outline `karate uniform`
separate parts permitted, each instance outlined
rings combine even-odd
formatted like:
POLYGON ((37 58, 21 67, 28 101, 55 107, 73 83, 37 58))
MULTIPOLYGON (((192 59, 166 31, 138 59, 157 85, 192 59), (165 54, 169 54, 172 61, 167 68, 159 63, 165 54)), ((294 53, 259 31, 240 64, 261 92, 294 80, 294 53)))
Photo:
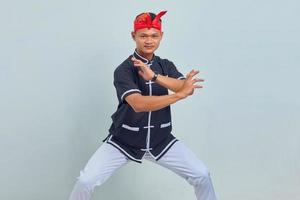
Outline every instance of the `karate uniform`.
POLYGON ((151 61, 144 58, 135 51, 133 55, 129 56, 122 64, 117 67, 114 73, 114 84, 119 102, 117 110, 112 116, 112 123, 107 137, 103 140, 104 144, 100 146, 80 173, 71 195, 70 200, 89 200, 95 187, 100 185, 106 181, 112 174, 116 170, 130 161, 141 163, 144 158, 171 170, 185 179, 194 187, 196 196, 198 200, 216 200, 215 194, 208 169, 205 166, 186 146, 172 135, 172 126, 170 106, 154 111, 136 113, 125 99, 128 95, 135 93, 139 93, 146 96, 151 96, 168 95, 169 90, 152 81, 145 81, 138 73, 138 68, 134 66, 131 60, 132 56, 142 61, 155 71, 162 75, 178 79, 186 78, 180 73, 172 62, 154 55, 151 61))

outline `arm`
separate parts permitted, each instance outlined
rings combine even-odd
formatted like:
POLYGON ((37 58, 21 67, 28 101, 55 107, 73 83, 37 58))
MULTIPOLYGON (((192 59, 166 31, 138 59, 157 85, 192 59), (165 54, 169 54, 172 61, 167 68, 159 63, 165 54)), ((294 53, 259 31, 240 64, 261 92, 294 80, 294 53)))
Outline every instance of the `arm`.
MULTIPOLYGON (((177 79, 165 76, 159 74, 155 82, 164 87, 174 92, 177 92, 183 86, 184 80, 177 79)), ((134 66, 140 68, 139 74, 147 81, 151 80, 154 75, 154 72, 145 64, 141 61, 137 59, 133 58, 132 59, 133 63, 134 61, 134 66)))
POLYGON ((155 82, 164 87, 174 92, 180 91, 179 90, 183 85, 185 80, 182 80, 169 77, 165 76, 159 74, 155 82))
POLYGON ((174 103, 178 101, 184 97, 179 94, 175 93, 176 94, 157 96, 144 96, 140 94, 136 93, 130 95, 125 98, 129 105, 133 108, 135 112, 142 112, 155 111, 161 109, 174 103))
POLYGON ((156 96, 144 96, 140 94, 135 93, 128 96, 125 99, 128 103, 135 111, 136 112, 142 112, 155 111, 161 109, 187 97, 188 96, 193 94, 194 90, 198 88, 202 88, 202 86, 195 84, 198 82, 202 82, 202 79, 195 78, 193 79, 194 76, 200 72, 192 70, 187 76, 187 78, 184 82, 182 86, 176 93, 168 95, 156 96))

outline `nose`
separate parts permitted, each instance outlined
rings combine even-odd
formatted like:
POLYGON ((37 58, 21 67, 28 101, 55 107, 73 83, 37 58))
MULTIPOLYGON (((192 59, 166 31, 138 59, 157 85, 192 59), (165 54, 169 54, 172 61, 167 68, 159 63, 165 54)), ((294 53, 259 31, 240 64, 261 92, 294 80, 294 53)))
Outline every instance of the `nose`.
POLYGON ((147 37, 147 39, 145 41, 146 44, 151 44, 153 41, 151 37, 147 37))

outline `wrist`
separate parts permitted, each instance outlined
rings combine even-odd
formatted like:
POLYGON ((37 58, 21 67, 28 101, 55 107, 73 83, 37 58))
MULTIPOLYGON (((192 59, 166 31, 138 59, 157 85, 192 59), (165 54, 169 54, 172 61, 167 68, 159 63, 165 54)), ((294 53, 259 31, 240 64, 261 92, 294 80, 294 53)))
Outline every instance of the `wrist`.
POLYGON ((180 92, 176 92, 175 94, 176 98, 178 98, 180 100, 186 98, 186 95, 184 93, 180 92))
POLYGON ((155 82, 156 81, 159 74, 157 73, 159 72, 154 71, 153 77, 152 77, 151 81, 155 82))

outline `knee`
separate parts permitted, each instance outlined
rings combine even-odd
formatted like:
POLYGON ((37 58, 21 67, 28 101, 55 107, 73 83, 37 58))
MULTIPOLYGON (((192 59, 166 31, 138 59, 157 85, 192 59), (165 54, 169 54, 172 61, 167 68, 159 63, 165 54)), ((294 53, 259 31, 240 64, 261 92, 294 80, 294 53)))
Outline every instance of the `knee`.
POLYGON ((102 182, 100 180, 93 176, 90 176, 86 174, 82 174, 78 177, 77 178, 77 183, 76 181, 77 186, 84 190, 93 191, 96 186, 101 185, 102 182))
POLYGON ((86 189, 91 190, 94 183, 92 178, 87 176, 82 175, 77 178, 77 183, 76 181, 77 186, 83 189, 86 189))
POLYGON ((195 186, 204 185, 202 184, 207 184, 210 180, 210 171, 206 168, 199 168, 197 169, 196 169, 193 175, 188 178, 188 182, 192 185, 195 186))
POLYGON ((107 176, 97 174, 93 173, 88 173, 84 171, 81 171, 79 177, 77 177, 77 185, 78 185, 82 188, 87 189, 93 191, 96 186, 100 186, 101 185, 106 181, 107 177, 107 176))
POLYGON ((205 168, 203 169, 198 169, 196 172, 195 178, 198 179, 200 179, 205 180, 210 179, 210 173, 209 169, 205 168))

